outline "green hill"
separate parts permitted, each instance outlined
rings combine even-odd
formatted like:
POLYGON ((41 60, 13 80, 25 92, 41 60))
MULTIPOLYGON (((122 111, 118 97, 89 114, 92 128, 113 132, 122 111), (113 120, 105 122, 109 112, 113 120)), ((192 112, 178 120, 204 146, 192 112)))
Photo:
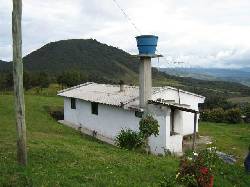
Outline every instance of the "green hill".
POLYGON ((11 70, 9 69, 11 68, 9 63, 5 61, 0 60, 0 72, 11 70))
POLYGON ((138 71, 138 66, 137 59, 132 57, 131 55, 121 50, 114 47, 103 44, 95 40, 91 39, 84 40, 80 39, 73 39, 71 40, 64 40, 47 44, 39 49, 35 51, 24 57, 24 70, 32 72, 46 72, 51 75, 55 75, 67 70, 68 71, 79 71, 87 75, 96 74, 102 77, 110 79, 119 79, 122 77, 126 79, 131 79, 135 78, 138 71))

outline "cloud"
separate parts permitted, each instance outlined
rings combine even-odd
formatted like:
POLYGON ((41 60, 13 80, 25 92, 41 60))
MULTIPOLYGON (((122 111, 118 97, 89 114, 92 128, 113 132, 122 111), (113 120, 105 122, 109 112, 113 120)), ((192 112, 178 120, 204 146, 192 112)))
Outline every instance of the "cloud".
MULTIPOLYGON (((250 27, 248 23, 250 19, 250 0, 222 0, 218 1, 210 0, 195 1, 183 0, 144 0, 138 1, 128 0, 124 1, 120 0, 116 0, 126 12, 140 30, 142 34, 155 34, 159 36, 159 40, 158 51, 162 53, 166 58, 160 59, 159 66, 164 67, 173 66, 173 61, 184 61, 183 67, 195 66, 204 67, 221 67, 232 68, 249 67, 250 53, 250 27)), ((101 42, 121 48, 128 52, 135 54, 137 53, 136 43, 134 37, 139 34, 124 16, 112 0, 62 0, 58 1, 44 0, 23 0, 23 53, 25 55, 39 48, 48 42, 72 38, 95 38, 101 42)), ((0 0, 1 7, 0 12, 0 59, 11 60, 12 53, 11 26, 11 14, 12 6, 11 1, 0 0)), ((154 65, 158 65, 158 61, 154 61, 154 65)))

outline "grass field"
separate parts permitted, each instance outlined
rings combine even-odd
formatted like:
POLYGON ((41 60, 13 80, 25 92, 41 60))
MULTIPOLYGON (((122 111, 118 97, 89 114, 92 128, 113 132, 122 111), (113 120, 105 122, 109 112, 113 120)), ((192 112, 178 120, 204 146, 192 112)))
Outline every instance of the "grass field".
POLYGON ((218 124, 206 122, 201 122, 203 123, 199 126, 201 135, 211 136, 215 145, 216 145, 219 150, 234 155, 237 159, 239 163, 242 163, 248 152, 248 147, 250 144, 250 124, 218 124))
MULTIPOLYGON (((160 157, 122 150, 112 146, 103 143, 86 136, 81 135, 77 132, 69 128, 60 125, 47 114, 45 108, 47 106, 62 106, 63 102, 61 98, 55 97, 46 97, 26 95, 27 136, 28 140, 28 159, 29 163, 26 168, 18 167, 16 161, 15 148, 16 150, 16 143, 15 139, 16 135, 15 127, 13 99, 12 95, 4 95, 0 97, 0 186, 159 186, 162 180, 165 175, 175 174, 178 167, 178 158, 172 157, 160 157)), ((229 150, 243 158, 245 147, 249 139, 250 126, 232 126, 209 124, 203 124, 200 128, 203 135, 207 133, 216 139, 219 147, 226 151, 229 150), (243 138, 238 137, 235 133, 236 129, 243 138), (231 150, 234 145, 237 149, 231 150)), ((225 165, 217 171, 215 178, 215 186, 249 186, 250 182, 250 176, 245 173, 242 167, 238 165, 234 166, 225 165)))

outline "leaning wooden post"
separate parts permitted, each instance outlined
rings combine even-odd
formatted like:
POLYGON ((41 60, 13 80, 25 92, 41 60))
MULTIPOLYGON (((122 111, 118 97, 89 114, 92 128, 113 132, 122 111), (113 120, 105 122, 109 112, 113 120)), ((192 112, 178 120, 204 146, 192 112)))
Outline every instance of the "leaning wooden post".
POLYGON ((21 30, 22 8, 22 0, 13 0, 12 24, 13 49, 13 69, 14 91, 15 107, 16 117, 17 139, 17 159, 19 164, 23 165, 27 165, 27 160, 26 139, 26 135, 25 112, 25 105, 24 101, 23 84, 23 74, 22 51, 22 34, 21 30))
POLYGON ((192 150, 195 151, 196 135, 196 131, 197 121, 197 112, 195 112, 194 115, 194 126, 193 139, 192 150))

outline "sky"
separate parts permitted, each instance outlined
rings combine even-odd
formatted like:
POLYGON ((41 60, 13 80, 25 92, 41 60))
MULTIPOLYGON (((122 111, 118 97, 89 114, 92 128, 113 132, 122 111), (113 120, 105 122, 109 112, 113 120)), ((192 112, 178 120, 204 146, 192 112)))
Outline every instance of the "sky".
MULTIPOLYGON (((153 0, 115 0, 126 13, 131 21, 126 18, 113 0, 23 0, 23 17, 22 21, 23 37, 23 55, 26 55, 50 42, 66 39, 80 38, 84 39, 93 38, 103 43, 117 47, 126 51, 132 54, 138 53, 136 45, 135 36, 142 34, 153 34, 159 36, 157 51, 165 56, 158 61, 154 61, 154 66, 167 67, 185 67, 228 68, 243 68, 250 67, 250 0, 153 0), (131 20, 135 24, 138 30, 133 27, 131 20), (180 65, 173 62, 185 62, 180 65)), ((12 60, 11 18, 12 4, 12 0, 0 0, 0 59, 9 61, 12 60)))

